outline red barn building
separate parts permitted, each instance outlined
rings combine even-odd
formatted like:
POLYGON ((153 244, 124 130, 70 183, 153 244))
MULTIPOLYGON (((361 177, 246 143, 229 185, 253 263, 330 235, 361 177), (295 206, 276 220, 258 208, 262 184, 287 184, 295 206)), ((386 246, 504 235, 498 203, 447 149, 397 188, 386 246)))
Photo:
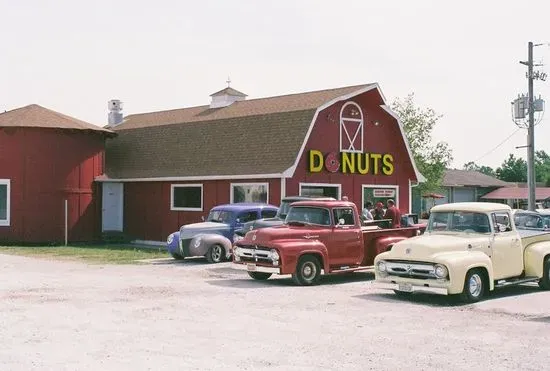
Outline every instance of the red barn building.
POLYGON ((5 112, 0 114, 0 244, 11 243, 63 243, 66 237, 69 242, 97 240, 101 234, 100 226, 101 206, 96 193, 99 189, 94 183, 94 178, 104 173, 104 154, 106 137, 116 136, 112 131, 75 119, 36 105, 30 105, 25 107, 5 112))
POLYGON ((213 94, 211 105, 165 111, 130 115, 112 129, 118 133, 117 138, 107 143, 105 175, 97 179, 103 182, 103 229, 124 231, 130 237, 138 240, 161 241, 183 224, 200 221, 214 205, 243 201, 260 201, 277 205, 284 195, 324 195, 341 198, 345 195, 360 208, 366 200, 383 201, 393 197, 402 212, 409 212, 411 205, 411 187, 422 181, 413 161, 401 123, 387 105, 377 83, 267 98, 247 100, 245 95, 231 88, 213 94))

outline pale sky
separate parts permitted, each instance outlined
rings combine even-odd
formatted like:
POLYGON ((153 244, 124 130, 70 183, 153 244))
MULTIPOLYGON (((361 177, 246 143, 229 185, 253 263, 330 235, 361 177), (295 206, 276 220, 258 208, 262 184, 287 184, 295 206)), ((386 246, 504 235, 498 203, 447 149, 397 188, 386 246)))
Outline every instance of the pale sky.
MULTIPOLYGON (((511 153, 524 157, 526 150, 514 148, 525 144, 526 131, 522 130, 489 154, 485 155, 517 129, 511 118, 510 103, 520 93, 527 93, 526 67, 518 62, 527 59, 527 42, 550 43, 550 1, 450 1, 290 0, 266 1, 254 0, 148 1, 132 0, 58 1, 0 0, 0 110, 8 110, 34 103, 98 125, 107 124, 107 100, 115 98, 124 101, 124 115, 208 104, 212 93, 225 87, 229 75, 233 87, 247 94, 249 99, 373 82, 378 82, 388 101, 414 92, 418 105, 432 108, 442 115, 433 139, 448 142, 453 150, 454 167, 461 168, 465 162, 479 159, 478 163, 496 167, 511 153)), ((536 127, 536 149, 550 150, 550 120, 549 115, 536 127)), ((535 47, 535 61, 550 63, 550 46, 535 47)), ((535 83, 535 95, 550 99, 550 80, 535 83)), ((538 67, 548 73, 550 66, 538 67)))

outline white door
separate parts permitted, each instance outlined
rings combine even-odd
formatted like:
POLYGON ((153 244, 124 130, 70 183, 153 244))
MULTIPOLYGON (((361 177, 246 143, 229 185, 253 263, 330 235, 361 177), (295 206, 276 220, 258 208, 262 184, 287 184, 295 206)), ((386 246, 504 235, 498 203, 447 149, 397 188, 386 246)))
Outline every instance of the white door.
POLYGON ((103 184, 102 205, 102 231, 123 231, 123 183, 104 182, 103 184))

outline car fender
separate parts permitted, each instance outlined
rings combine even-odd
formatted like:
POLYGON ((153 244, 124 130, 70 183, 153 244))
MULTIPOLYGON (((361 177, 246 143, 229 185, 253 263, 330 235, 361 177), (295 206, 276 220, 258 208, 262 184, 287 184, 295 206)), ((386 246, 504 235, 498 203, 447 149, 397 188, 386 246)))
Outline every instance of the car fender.
POLYGON ((328 251, 325 245, 318 240, 289 239, 287 240, 279 240, 271 246, 279 252, 281 259, 281 274, 291 274, 295 272, 297 263, 300 257, 307 254, 313 254, 321 257, 321 265, 325 272, 329 272, 329 266, 328 251))
POLYGON ((180 246, 180 235, 179 230, 175 232, 171 233, 167 238, 166 246, 169 253, 174 253, 179 254, 181 253, 180 246))
POLYGON ((432 261, 437 264, 442 264, 446 266, 449 272, 449 279, 450 283, 448 290, 449 294, 458 294, 463 291, 465 278, 468 271, 473 268, 483 268, 487 271, 489 284, 489 290, 493 291, 494 287, 493 267, 490 257, 481 251, 458 251, 454 252, 448 252, 437 254, 432 261))
POLYGON ((202 256, 206 254, 212 245, 217 244, 221 245, 224 249, 226 257, 227 258, 231 257, 232 247, 232 242, 226 237, 220 234, 212 233, 200 233, 193 237, 190 242, 189 248, 193 256, 202 256))
POLYGON ((385 236, 383 237, 377 238, 374 244, 374 251, 375 255, 379 255, 381 253, 388 251, 388 248, 394 244, 403 240, 405 240, 409 238, 410 237, 402 236, 385 236))
POLYGON ((527 246, 524 253, 525 275, 528 276, 533 276, 541 278, 543 274, 544 269, 543 268, 545 258, 550 255, 550 241, 543 241, 539 242, 535 242, 527 246))

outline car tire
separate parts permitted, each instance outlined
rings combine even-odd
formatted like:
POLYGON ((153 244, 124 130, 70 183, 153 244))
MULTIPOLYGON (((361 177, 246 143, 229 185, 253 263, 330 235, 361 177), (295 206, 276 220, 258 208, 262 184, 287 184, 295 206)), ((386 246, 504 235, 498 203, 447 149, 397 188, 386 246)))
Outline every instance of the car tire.
POLYGON ((183 260, 186 258, 176 253, 171 253, 171 256, 176 260, 183 260))
POLYGON ((269 279, 272 275, 271 273, 259 272, 247 272, 249 276, 255 280, 265 280, 269 279))
POLYGON ((221 245, 215 244, 208 249, 208 250, 206 254, 206 258, 209 263, 219 263, 223 261, 225 256, 225 252, 223 247, 221 245))
POLYGON ((485 276, 484 272, 480 269, 472 269, 467 272, 465 279, 463 291, 460 295, 461 301, 468 303, 472 303, 480 301, 484 296, 487 290, 485 276))
POLYGON ((543 265, 543 276, 539 281, 539 287, 544 290, 550 290, 550 257, 547 257, 543 265))
POLYGON ((321 274, 321 267, 318 259, 311 255, 305 255, 300 258, 296 267, 296 271, 292 275, 293 280, 297 285, 306 286, 310 286, 318 284, 321 274))

